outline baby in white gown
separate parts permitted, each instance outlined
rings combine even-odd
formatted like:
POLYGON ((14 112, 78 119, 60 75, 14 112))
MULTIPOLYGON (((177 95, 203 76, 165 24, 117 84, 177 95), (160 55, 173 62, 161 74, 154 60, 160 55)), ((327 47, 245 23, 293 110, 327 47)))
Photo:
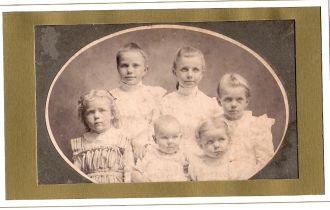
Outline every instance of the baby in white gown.
POLYGON ((180 148, 180 142, 182 137, 180 124, 173 116, 167 115, 163 115, 155 121, 154 128, 154 140, 156 144, 149 147, 144 158, 138 162, 135 169, 132 173, 132 182, 159 182, 182 181, 188 181, 187 174, 187 167, 188 161, 186 156, 180 148))

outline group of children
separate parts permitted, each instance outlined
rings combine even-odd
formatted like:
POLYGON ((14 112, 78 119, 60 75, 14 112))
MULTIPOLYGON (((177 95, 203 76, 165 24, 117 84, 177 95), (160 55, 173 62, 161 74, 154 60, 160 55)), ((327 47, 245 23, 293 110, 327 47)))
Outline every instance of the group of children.
POLYGON ((271 129, 274 121, 265 115, 258 117, 253 116, 251 111, 247 110, 251 93, 248 83, 243 77, 235 73, 225 74, 221 79, 216 89, 217 93, 217 98, 211 98, 198 89, 198 85, 202 78, 205 71, 205 61, 202 51, 192 47, 184 47, 179 49, 174 60, 172 71, 177 80, 177 91, 167 94, 164 88, 147 86, 142 83, 143 78, 149 69, 147 54, 135 43, 129 43, 119 50, 116 57, 117 69, 121 79, 119 87, 111 91, 103 90, 92 90, 80 97, 78 111, 80 119, 86 128, 86 132, 81 137, 71 140, 74 165, 97 183, 149 182, 233 180, 242 180, 249 179, 269 161, 274 154, 271 129))

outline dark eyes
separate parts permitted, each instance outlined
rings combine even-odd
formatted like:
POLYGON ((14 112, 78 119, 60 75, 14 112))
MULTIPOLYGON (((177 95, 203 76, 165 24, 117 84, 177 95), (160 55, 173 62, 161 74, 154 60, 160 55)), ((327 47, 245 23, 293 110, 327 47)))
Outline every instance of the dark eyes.
POLYGON ((226 102, 230 102, 234 99, 228 97, 223 100, 226 102))
POLYGON ((210 140, 206 142, 208 143, 206 144, 210 144, 209 145, 214 143, 214 140, 210 140))
POLYGON ((188 68, 181 68, 180 71, 183 72, 187 72, 188 70, 188 68))
MULTIPOLYGON (((226 102, 230 102, 234 100, 235 100, 235 99, 228 97, 227 97, 223 100, 226 102)), ((244 98, 240 97, 236 99, 237 103, 238 101, 239 103, 244 101, 244 98)))
MULTIPOLYGON (((184 67, 179 70, 182 72, 188 72, 189 70, 189 68, 185 67, 184 67)), ((193 68, 192 71, 196 73, 201 71, 200 70, 199 68, 198 68, 193 68)))
MULTIPOLYGON (((122 68, 128 68, 129 66, 129 64, 123 63, 124 64, 120 64, 119 67, 122 68)), ((137 68, 141 66, 141 65, 137 63, 134 63, 130 65, 134 68, 137 68)))
POLYGON ((100 109, 94 110, 88 110, 86 111, 86 115, 93 114, 97 111, 101 113, 108 111, 108 110, 101 108, 100 109))
POLYGON ((225 138, 221 138, 223 137, 219 138, 215 140, 211 140, 207 141, 207 145, 208 143, 210 145, 215 143, 215 141, 217 141, 221 142, 225 140, 225 138))
POLYGON ((120 64, 120 67, 123 68, 127 68, 128 66, 128 64, 120 64))
POLYGON ((178 138, 178 136, 174 136, 170 137, 169 136, 165 136, 162 138, 167 139, 174 138, 172 139, 178 138))

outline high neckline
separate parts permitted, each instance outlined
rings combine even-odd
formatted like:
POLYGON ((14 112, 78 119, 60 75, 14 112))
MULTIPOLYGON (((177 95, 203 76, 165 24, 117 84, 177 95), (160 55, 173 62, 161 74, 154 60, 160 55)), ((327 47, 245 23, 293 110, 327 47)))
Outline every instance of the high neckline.
POLYGON ((141 88, 142 88, 143 85, 141 80, 138 84, 134 85, 129 85, 120 81, 120 85, 119 87, 122 91, 127 92, 132 92, 137 90, 141 88))
POLYGON ((197 86, 190 88, 188 88, 180 86, 179 87, 177 91, 180 95, 187 96, 196 96, 198 91, 198 87, 197 86))

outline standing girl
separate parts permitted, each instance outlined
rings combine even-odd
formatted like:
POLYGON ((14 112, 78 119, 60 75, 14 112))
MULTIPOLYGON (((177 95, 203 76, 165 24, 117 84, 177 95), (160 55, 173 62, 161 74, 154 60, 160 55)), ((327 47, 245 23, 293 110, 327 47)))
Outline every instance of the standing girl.
POLYGON ((116 103, 117 103, 121 116, 122 128, 128 136, 132 139, 132 143, 135 157, 139 157, 143 156, 145 146, 153 142, 151 133, 153 129, 152 122, 159 116, 160 112, 159 108, 161 99, 166 92, 164 88, 147 86, 142 83, 143 78, 149 70, 147 55, 136 43, 128 43, 119 50, 116 57, 117 64, 117 68, 120 78, 120 86, 112 90, 111 92, 117 99, 116 103))
POLYGON ((216 114, 220 114, 222 112, 215 99, 213 99, 206 95, 198 89, 198 85, 202 78, 205 71, 205 61, 203 53, 197 49, 189 46, 179 49, 174 60, 172 71, 177 80, 177 91, 171 93, 165 96, 162 101, 162 113, 175 116, 179 121, 182 126, 183 141, 182 142, 182 149, 187 153, 193 153, 200 152, 200 148, 195 141, 195 131, 199 124, 206 119, 216 114))

